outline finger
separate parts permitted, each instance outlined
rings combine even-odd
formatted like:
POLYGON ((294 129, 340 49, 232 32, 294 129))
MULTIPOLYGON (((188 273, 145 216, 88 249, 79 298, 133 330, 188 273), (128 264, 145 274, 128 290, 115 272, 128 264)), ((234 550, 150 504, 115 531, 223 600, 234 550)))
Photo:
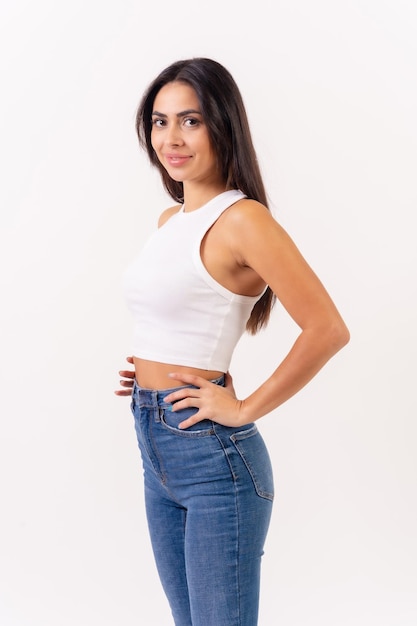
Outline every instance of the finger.
POLYGON ((171 407, 171 411, 181 411, 181 409, 188 409, 191 407, 197 407, 201 406, 201 399, 197 396, 185 396, 183 397, 174 399, 169 401, 171 407))
POLYGON ((190 398, 195 399, 199 397, 199 389, 195 388, 185 387, 174 392, 164 397, 164 402, 171 403, 176 403, 186 398, 190 398))
POLYGON ((171 405, 171 411, 174 412, 180 411, 184 409, 191 408, 200 408, 202 405, 201 399, 194 397, 190 397, 177 401, 171 405))
POLYGON ((132 390, 116 390, 115 392, 114 390, 114 394, 120 397, 128 397, 132 395, 132 390))
POLYGON ((134 384, 134 381, 132 380, 120 380, 119 382, 121 386, 132 388, 134 384))
POLYGON ((130 363, 130 364, 134 364, 134 361, 133 356, 128 356, 127 358, 126 356, 126 361, 130 363))
POLYGON ((175 373, 169 373, 168 376, 173 379, 178 380, 186 384, 190 384, 199 387, 201 387, 210 382, 199 376, 193 374, 183 373, 179 373, 173 372, 175 373))
POLYGON ((119 375, 124 377, 127 378, 132 378, 132 380, 135 376, 135 372, 130 370, 121 370, 120 372, 119 370, 119 375))
POLYGON ((203 420, 204 418, 203 416, 199 416, 199 410, 198 412, 186 420, 185 420, 178 424, 178 428, 181 429, 186 429, 190 427, 203 420))

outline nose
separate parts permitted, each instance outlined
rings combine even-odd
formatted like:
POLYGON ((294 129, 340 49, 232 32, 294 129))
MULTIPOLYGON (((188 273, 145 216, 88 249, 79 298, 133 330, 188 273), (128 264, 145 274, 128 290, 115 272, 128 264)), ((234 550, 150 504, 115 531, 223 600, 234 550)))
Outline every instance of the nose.
POLYGON ((166 143, 171 146, 183 145, 184 142, 180 131, 176 124, 171 124, 167 129, 166 138, 166 143))

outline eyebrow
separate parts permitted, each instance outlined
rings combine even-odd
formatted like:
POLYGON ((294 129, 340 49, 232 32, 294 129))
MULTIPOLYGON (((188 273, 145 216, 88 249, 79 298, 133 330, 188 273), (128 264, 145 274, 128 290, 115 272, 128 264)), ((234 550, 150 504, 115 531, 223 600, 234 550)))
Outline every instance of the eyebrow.
MULTIPOLYGON (((198 110, 192 109, 188 109, 175 114, 179 118, 187 115, 194 114, 202 115, 200 111, 198 110)), ((157 111, 153 111, 151 116, 156 116, 164 118, 167 118, 167 115, 157 111)))

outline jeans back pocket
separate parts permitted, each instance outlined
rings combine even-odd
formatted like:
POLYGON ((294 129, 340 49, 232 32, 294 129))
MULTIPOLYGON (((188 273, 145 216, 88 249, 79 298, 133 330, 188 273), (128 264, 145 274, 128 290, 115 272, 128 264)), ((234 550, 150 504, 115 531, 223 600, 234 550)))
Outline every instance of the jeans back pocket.
POLYGON ((251 428, 241 431, 236 432, 230 436, 230 438, 244 463, 251 477, 258 495, 272 501, 274 497, 274 488, 272 467, 268 451, 264 441, 255 424, 251 428))

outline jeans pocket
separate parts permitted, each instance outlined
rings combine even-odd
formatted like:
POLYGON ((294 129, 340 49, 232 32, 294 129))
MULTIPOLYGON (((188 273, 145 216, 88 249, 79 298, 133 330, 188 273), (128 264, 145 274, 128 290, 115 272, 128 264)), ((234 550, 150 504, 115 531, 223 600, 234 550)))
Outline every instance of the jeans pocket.
POLYGON ((257 493, 261 497, 268 499, 272 501, 274 497, 274 490, 272 466, 267 448, 263 439, 255 424, 251 428, 231 434, 230 438, 244 463, 251 477, 257 493))
POLYGON ((192 407, 175 412, 160 407, 159 414, 160 422, 162 426, 173 434, 186 438, 194 438, 214 435, 213 423, 209 420, 203 420, 186 429, 179 429, 178 424, 190 417, 197 412, 198 409, 192 407))

